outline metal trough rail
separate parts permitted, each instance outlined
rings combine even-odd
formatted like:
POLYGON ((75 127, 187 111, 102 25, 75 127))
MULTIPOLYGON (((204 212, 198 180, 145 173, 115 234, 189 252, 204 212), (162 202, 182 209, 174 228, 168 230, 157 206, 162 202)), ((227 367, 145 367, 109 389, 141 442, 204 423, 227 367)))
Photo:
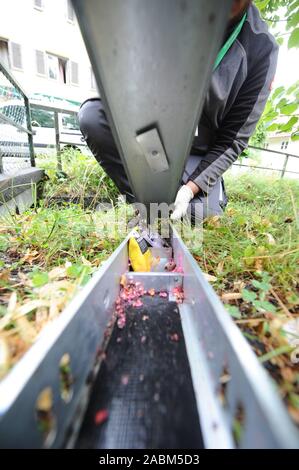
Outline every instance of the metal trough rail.
POLYGON ((270 379, 241 333, 230 317, 177 233, 173 229, 172 234, 173 257, 178 264, 182 265, 184 274, 162 273, 128 273, 128 236, 53 324, 46 327, 37 341, 0 384, 0 448, 57 448, 74 446, 88 402, 88 397, 101 362, 99 351, 105 342, 105 330, 114 310, 114 304, 119 292, 120 277, 124 272, 129 279, 142 281, 146 289, 155 286, 168 291, 170 300, 173 287, 183 285, 185 300, 179 307, 181 320, 191 373, 203 440, 205 448, 299 448, 298 431, 292 423, 270 379), (52 430, 46 436, 38 426, 36 410, 36 402, 40 392, 46 389, 51 390, 53 402, 51 408, 52 430), (60 361, 65 354, 69 354, 72 379, 72 392, 66 401, 61 391, 60 361), (233 426, 242 410, 242 433, 237 443, 234 437, 233 426), (228 377, 226 389, 221 391, 221 378, 225 372, 228 377))

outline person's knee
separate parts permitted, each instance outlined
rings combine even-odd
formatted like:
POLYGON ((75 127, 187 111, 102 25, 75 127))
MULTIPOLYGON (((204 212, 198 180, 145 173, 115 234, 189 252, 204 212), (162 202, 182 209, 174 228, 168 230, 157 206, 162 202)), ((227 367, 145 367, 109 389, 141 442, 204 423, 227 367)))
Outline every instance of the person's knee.
POLYGON ((83 135, 86 139, 93 134, 94 131, 96 131, 96 126, 99 125, 99 113, 101 105, 100 99, 89 99, 84 102, 81 106, 78 113, 78 119, 80 130, 83 135))

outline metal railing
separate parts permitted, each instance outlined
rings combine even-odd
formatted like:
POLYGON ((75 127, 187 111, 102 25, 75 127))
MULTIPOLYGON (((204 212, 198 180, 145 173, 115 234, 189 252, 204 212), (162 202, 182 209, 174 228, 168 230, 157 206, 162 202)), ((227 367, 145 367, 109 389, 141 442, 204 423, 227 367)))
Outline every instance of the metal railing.
POLYGON ((284 160, 282 168, 275 168, 257 165, 256 166, 248 165, 241 163, 234 163, 233 166, 242 167, 246 167, 252 169, 258 169, 265 170, 276 171, 281 173, 281 178, 283 178, 286 172, 287 173, 295 174, 299 175, 299 171, 297 171, 287 170, 287 165, 290 157, 295 158, 299 158, 299 155, 291 154, 293 153, 283 152, 279 151, 250 145, 247 147, 250 149, 259 150, 259 151, 282 155, 285 157, 284 160))
MULTIPOLYGON (((48 105, 31 103, 31 108, 34 109, 48 111, 54 114, 54 118, 55 140, 56 151, 57 157, 57 170, 60 171, 62 170, 61 147, 64 142, 60 139, 61 133, 59 117, 59 113, 72 115, 73 116, 77 116, 77 111, 66 109, 62 107, 46 106, 48 105)), ((78 135, 78 133, 74 133, 74 135, 78 135)))
POLYGON ((35 161, 33 139, 33 134, 31 124, 31 119, 29 99, 22 87, 18 83, 9 70, 0 62, 0 174, 3 169, 2 164, 3 158, 8 157, 30 158, 30 162, 31 166, 35 167, 35 161))

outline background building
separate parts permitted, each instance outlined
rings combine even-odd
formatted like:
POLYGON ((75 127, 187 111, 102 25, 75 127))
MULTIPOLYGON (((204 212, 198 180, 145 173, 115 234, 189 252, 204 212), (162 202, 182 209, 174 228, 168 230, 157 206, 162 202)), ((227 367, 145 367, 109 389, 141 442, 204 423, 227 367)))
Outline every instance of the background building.
POLYGON ((28 94, 40 93, 72 100, 80 102, 89 97, 97 95, 95 80, 71 2, 70 0, 0 0, 0 61, 7 66, 28 94))

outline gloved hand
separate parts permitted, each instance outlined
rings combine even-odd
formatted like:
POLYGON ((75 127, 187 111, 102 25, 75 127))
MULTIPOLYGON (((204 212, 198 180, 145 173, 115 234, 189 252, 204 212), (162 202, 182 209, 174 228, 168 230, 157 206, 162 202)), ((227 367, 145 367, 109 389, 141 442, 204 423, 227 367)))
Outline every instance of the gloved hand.
POLYGON ((194 198, 194 194, 191 188, 187 185, 183 185, 179 190, 176 196, 176 198, 174 204, 174 210, 172 214, 171 215, 171 219, 174 220, 178 220, 186 214, 190 201, 194 198))

